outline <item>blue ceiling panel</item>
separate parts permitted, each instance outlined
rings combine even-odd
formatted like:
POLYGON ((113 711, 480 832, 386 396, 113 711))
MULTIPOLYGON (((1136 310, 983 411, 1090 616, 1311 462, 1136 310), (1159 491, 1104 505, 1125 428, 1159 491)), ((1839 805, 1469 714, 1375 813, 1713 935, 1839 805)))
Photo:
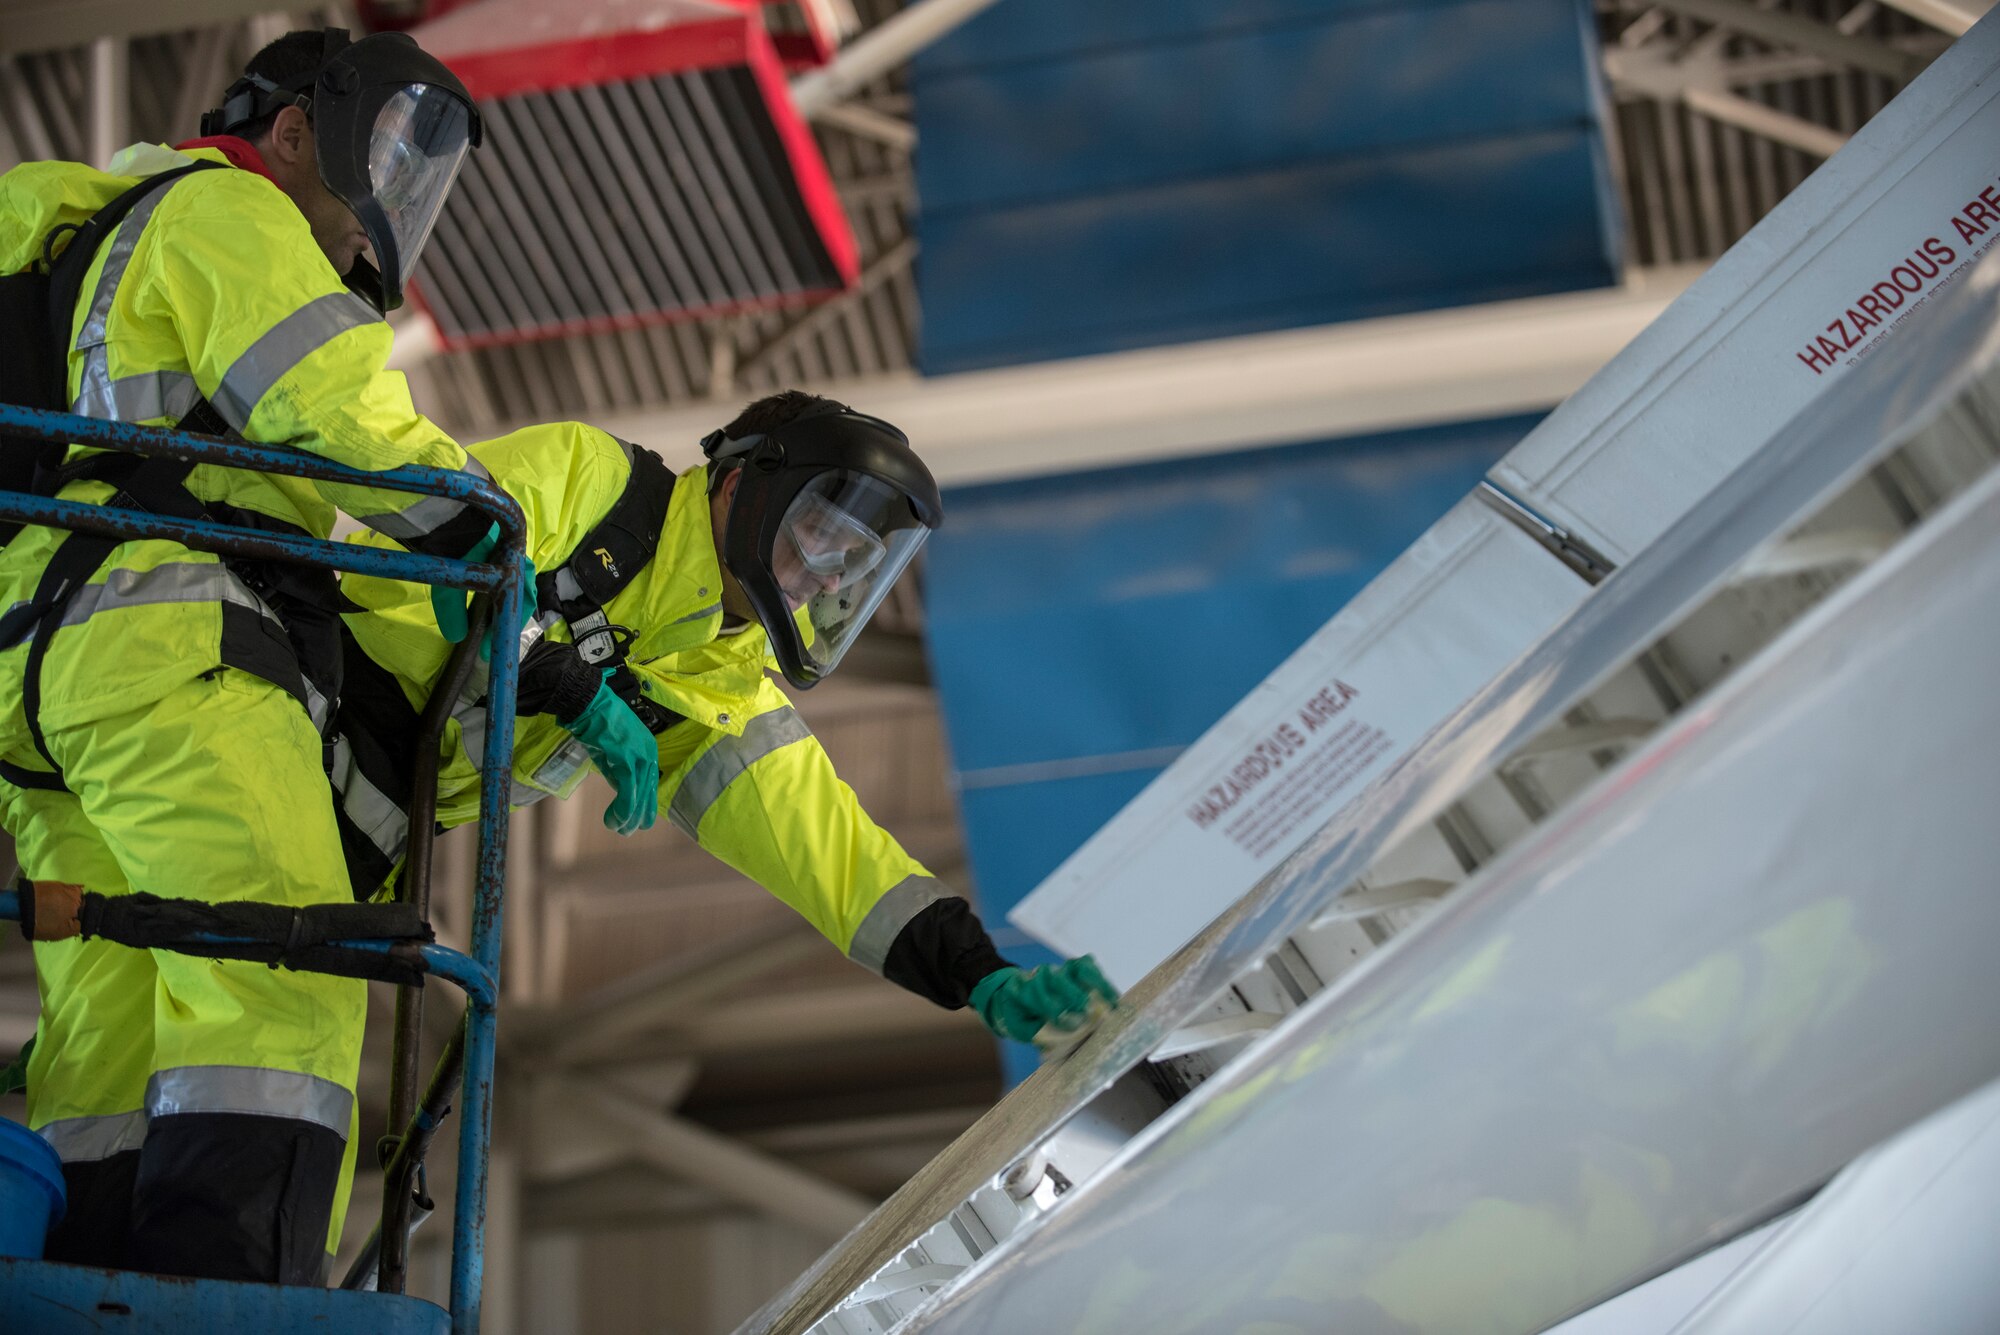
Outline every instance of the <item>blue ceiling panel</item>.
POLYGON ((1476 0, 1447 6, 1382 9, 1278 27, 1234 31, 1202 41, 1119 48, 1060 61, 982 69, 921 80, 920 196, 926 224, 968 207, 1002 207, 1271 168, 1345 155, 1374 155, 1454 140, 1582 127, 1591 114, 1587 87, 1577 73, 1578 44, 1573 15, 1566 8, 1508 0, 1476 0), (1199 96, 1162 96, 1161 90, 1199 89, 1199 96), (945 152, 935 145, 977 146, 975 151, 945 152))
POLYGON ((923 220, 919 270, 924 313, 922 366, 939 373, 1476 303, 1608 284, 1615 275, 1599 200, 1601 147, 1594 133, 1579 128, 1444 142, 1390 155, 1312 160, 1230 177, 1225 188, 1205 179, 1005 209, 961 211, 923 220))
POLYGON ((1223 456, 950 490, 944 524, 927 546, 925 578, 929 646, 955 770, 972 777, 993 769, 1183 746, 1193 741, 1469 490, 1537 419, 1521 417, 1223 456))
POLYGON ((1189 0, 1093 0, 1089 3, 1048 3, 1044 0, 1005 0, 950 33, 920 54, 916 71, 922 78, 975 68, 1043 61, 1110 49, 1203 39, 1210 36, 1319 20, 1331 15, 1361 15, 1378 11, 1445 7, 1456 0, 1405 0, 1402 4, 1377 0, 1189 0))
POLYGON ((1454 0, 1386 4, 1347 0, 1251 0, 1247 3, 1007 0, 918 58, 913 68, 924 328, 918 362, 929 373, 964 370, 1604 285, 1617 280, 1619 229, 1602 133, 1603 98, 1588 12, 1579 0, 1454 0))

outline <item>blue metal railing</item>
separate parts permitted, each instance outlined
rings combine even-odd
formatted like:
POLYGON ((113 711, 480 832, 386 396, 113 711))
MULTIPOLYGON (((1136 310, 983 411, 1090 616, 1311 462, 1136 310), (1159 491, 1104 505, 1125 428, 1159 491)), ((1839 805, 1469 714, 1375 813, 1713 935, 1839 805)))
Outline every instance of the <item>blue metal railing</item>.
MULTIPOLYGON (((215 554, 289 562, 491 594, 496 625, 512 627, 522 623, 524 519, 516 502, 488 480, 463 472, 412 466, 371 473, 293 450, 223 440, 0 403, 0 435, 15 440, 98 447, 118 452, 455 499, 492 518, 500 529, 491 564, 481 564, 0 490, 0 519, 125 539, 162 538, 215 554)), ((449 1307, 454 1335, 476 1335, 480 1314, 487 1179, 485 1149, 490 1138, 498 979, 518 663, 515 654, 492 655, 483 753, 478 855, 470 956, 433 944, 420 949, 428 971, 465 989, 468 1001, 463 1048, 462 1109, 449 1307)), ((18 918, 18 897, 0 893, 0 918, 18 918)), ((364 949, 390 949, 390 942, 351 942, 364 949)))

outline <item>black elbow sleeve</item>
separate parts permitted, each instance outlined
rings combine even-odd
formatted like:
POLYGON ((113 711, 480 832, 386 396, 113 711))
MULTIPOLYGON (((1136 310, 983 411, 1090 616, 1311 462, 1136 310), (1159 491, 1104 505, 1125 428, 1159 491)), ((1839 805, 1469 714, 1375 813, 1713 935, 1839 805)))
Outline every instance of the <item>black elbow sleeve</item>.
POLYGON ((931 903, 905 923, 884 959, 883 976, 890 981, 946 1009, 963 1008, 974 986, 989 974, 1010 963, 998 953, 976 913, 965 899, 953 897, 931 903))

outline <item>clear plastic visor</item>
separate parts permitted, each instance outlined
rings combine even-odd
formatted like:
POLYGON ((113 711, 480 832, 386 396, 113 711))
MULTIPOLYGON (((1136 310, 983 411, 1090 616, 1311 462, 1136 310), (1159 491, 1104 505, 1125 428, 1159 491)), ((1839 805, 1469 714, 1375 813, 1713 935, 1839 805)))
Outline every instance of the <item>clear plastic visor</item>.
POLYGON ((463 101, 453 94, 428 84, 410 84, 393 95, 378 114, 370 139, 368 167, 372 197, 384 212, 395 239, 398 272, 393 277, 399 289, 406 284, 440 213, 442 204, 464 161, 470 142, 470 113, 463 101))
POLYGON ((799 623, 806 658, 822 673, 832 670, 929 535, 929 530, 916 521, 903 494, 872 477, 836 471, 814 479, 792 500, 771 552, 771 570, 788 608, 799 623))

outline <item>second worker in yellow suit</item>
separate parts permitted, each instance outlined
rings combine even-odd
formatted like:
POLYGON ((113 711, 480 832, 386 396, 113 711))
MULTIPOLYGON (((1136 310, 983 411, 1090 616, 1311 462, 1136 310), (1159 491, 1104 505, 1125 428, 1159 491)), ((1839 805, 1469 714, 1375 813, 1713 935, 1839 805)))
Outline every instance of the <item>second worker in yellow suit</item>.
MULTIPOLYGON (((402 376, 384 369, 392 338, 380 308, 393 304, 479 126, 470 98, 452 74, 403 35, 290 34, 260 51, 194 140, 177 149, 139 144, 101 170, 70 162, 25 163, 0 177, 0 271, 15 273, 48 257, 82 280, 73 318, 56 331, 68 351, 65 401, 78 415, 237 434, 375 471, 411 463, 479 471, 454 442, 413 408, 402 376), (104 236, 113 206, 130 209, 104 236)), ((322 756, 340 660, 336 592, 330 573, 216 557, 163 539, 117 542, 30 525, 0 551, 0 811, 28 876, 98 891, 300 906, 348 899, 322 756)), ((186 1275, 317 1285, 338 1230, 366 1000, 363 982, 74 939, 36 944, 42 1015, 26 1077, 30 1123, 62 1157, 69 1210, 48 1244, 51 1259, 186 1275)), ((120 503, 324 538, 338 507, 430 554, 459 557, 486 542, 489 521, 457 501, 209 467, 134 466, 132 457, 74 450, 47 487, 72 501, 120 503)))
MULTIPOLYGON (((833 669, 942 514, 935 482, 895 427, 831 401, 793 390, 758 401, 703 443, 710 462, 674 477, 655 454, 578 423, 528 428, 471 449, 528 516, 528 555, 541 574, 537 625, 526 633, 513 779, 515 804, 568 795, 593 760, 618 790, 605 823, 625 833, 651 823, 655 782, 675 827, 789 905, 855 962, 949 1009, 971 1003, 997 1034, 1026 1041, 1046 1025, 1068 1030, 1083 1022, 1092 996, 1116 997, 1089 957, 1025 973, 1002 959, 967 901, 939 883, 866 814, 766 669, 778 667, 796 687, 809 687, 833 669), (644 724, 639 757, 585 735, 588 711, 619 697, 644 724)), ((352 634, 336 767, 342 833, 358 896, 384 884, 403 852, 414 717, 442 673, 449 649, 422 589, 349 575, 343 592, 368 611, 346 618, 352 634)), ((447 826, 476 820, 485 704, 483 667, 460 694, 443 742, 438 819, 447 826)))

